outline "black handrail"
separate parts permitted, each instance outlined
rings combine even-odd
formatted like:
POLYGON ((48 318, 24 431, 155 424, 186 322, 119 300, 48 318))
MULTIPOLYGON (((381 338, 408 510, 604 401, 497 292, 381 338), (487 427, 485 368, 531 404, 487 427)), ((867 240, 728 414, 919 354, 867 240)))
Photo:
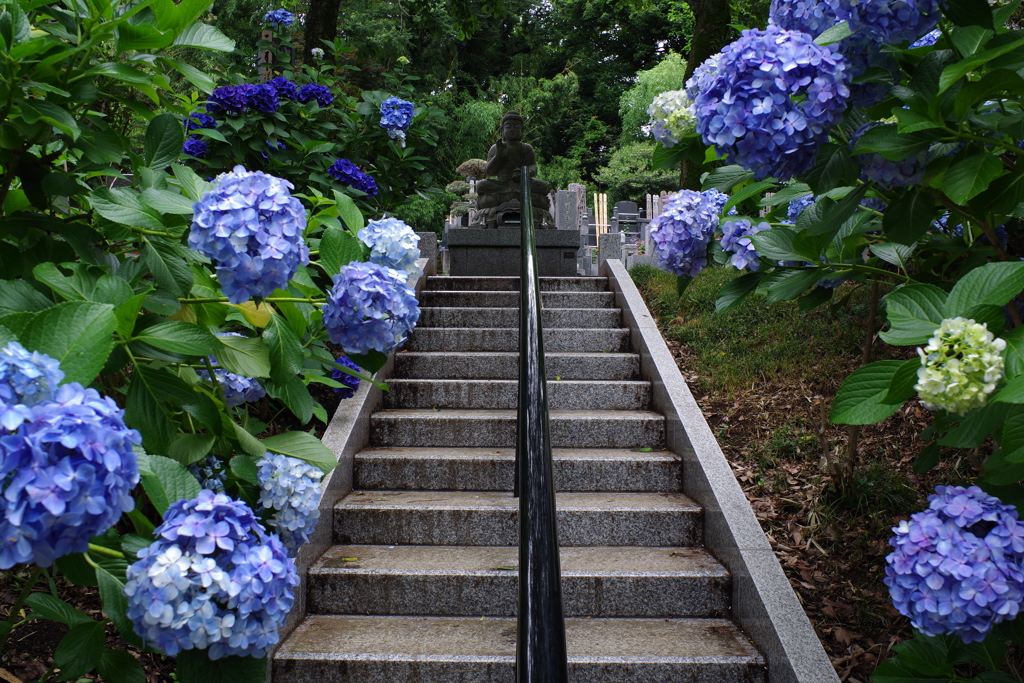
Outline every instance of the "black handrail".
POLYGON ((521 174, 520 364, 515 475, 515 493, 520 503, 519 600, 516 674, 518 683, 568 683, 565 635, 560 577, 560 563, 548 415, 548 410, 541 324, 541 309, 528 167, 522 167, 521 174))

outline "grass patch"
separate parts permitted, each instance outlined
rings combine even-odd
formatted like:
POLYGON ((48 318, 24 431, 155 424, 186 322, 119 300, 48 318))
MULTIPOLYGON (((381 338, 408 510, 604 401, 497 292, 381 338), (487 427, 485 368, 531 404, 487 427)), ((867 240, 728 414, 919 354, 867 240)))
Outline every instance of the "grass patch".
POLYGON ((859 357, 864 339, 862 321, 868 314, 869 294, 864 287, 854 292, 846 306, 835 310, 826 305, 805 314, 793 301, 768 304, 763 297, 750 296, 735 310, 722 314, 715 312, 715 300, 719 291, 741 273, 732 267, 708 266, 696 277, 681 298, 676 295, 675 277, 654 267, 640 265, 631 269, 630 273, 655 316, 659 318, 666 338, 687 347, 694 357, 699 384, 704 391, 730 393, 750 387, 752 382, 774 383, 780 377, 813 383, 823 377, 843 377, 849 370, 850 359, 859 357))

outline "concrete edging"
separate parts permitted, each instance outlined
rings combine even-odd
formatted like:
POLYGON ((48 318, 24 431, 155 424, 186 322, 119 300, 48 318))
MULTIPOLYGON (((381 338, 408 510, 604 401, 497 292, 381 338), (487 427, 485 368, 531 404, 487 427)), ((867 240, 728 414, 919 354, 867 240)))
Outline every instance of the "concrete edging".
MULTIPOLYGON (((267 683, 271 683, 274 653, 306 615, 307 576, 309 568, 333 543, 333 509, 335 504, 352 490, 354 456, 369 444, 370 415, 378 410, 383 400, 383 390, 364 380, 354 396, 341 402, 321 440, 337 457, 338 465, 323 481, 323 491, 319 505, 320 517, 309 541, 300 548, 295 559, 300 581, 295 593, 295 601, 284 626, 279 629, 280 640, 268 653, 267 683)), ((421 258, 416 262, 425 273, 412 284, 419 301, 428 276, 436 275, 436 259, 421 258)), ((374 376, 375 381, 384 382, 392 376, 394 363, 394 351, 386 363, 374 376)))
POLYGON ((652 383, 654 408, 666 417, 666 446, 683 459, 683 492, 704 507, 704 545, 731 572, 733 617, 767 659, 769 683, 838 683, 839 679, 799 601, 761 529, 718 443, 683 378, 656 324, 634 283, 619 259, 607 259, 601 267, 630 331, 633 347, 641 356, 641 375, 652 383))

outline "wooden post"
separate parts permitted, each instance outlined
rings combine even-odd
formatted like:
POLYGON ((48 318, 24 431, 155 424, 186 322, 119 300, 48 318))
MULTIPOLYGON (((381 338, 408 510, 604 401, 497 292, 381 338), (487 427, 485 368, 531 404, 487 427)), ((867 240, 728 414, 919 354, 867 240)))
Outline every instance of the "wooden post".
MULTIPOLYGON (((260 77, 265 81, 273 77, 273 52, 269 48, 260 51, 260 65, 259 69, 260 77)), ((261 39, 273 44, 274 34, 272 30, 263 30, 261 34, 261 39)))

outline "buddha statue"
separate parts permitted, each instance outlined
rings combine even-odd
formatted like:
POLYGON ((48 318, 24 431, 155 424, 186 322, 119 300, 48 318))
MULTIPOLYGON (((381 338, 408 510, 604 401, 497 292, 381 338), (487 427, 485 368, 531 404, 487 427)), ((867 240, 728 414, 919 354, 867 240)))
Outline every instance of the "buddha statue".
POLYGON ((518 227, 520 212, 520 170, 524 165, 530 169, 530 189, 535 229, 549 229, 554 227, 549 211, 548 183, 535 177, 537 172, 536 157, 532 146, 522 141, 524 125, 522 116, 513 110, 505 114, 501 122, 501 138, 489 149, 484 179, 477 181, 476 222, 472 227, 496 228, 501 227, 518 227))

